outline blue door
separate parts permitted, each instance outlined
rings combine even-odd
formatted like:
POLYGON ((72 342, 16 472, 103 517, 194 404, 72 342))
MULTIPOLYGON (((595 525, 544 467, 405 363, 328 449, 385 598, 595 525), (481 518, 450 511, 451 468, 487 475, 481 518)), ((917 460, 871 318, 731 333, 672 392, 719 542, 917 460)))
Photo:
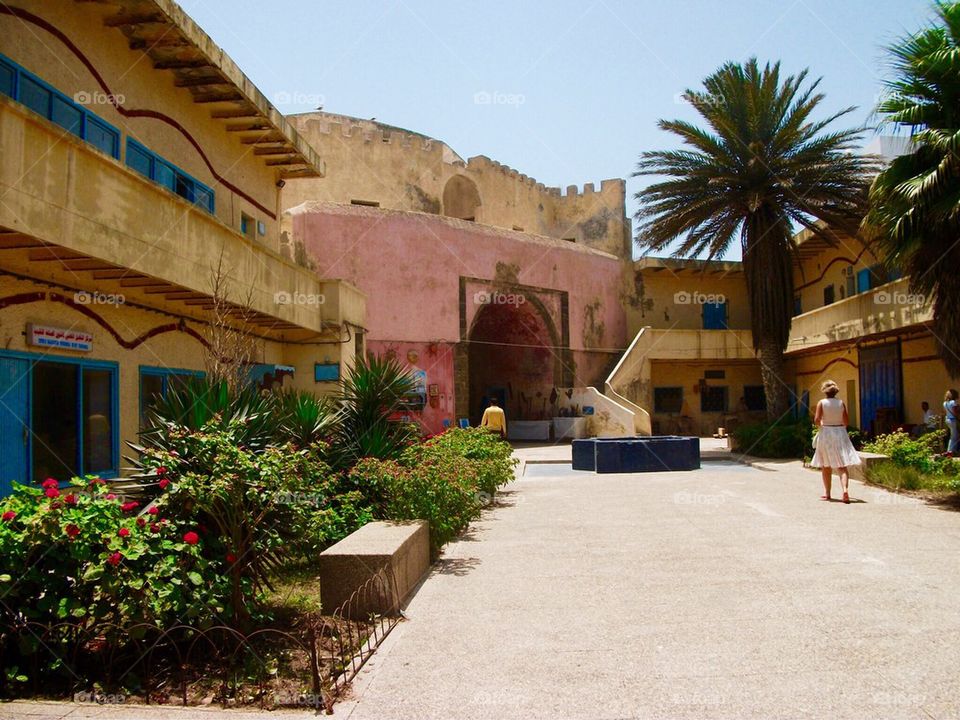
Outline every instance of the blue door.
POLYGON ((888 433, 892 428, 887 426, 899 421, 902 414, 902 402, 899 343, 893 343, 885 345, 861 349, 859 355, 861 423, 861 428, 874 433, 888 433))
POLYGON ((703 329, 708 330, 714 330, 727 329, 727 306, 725 302, 723 303, 707 303, 703 304, 703 329))
POLYGON ((13 480, 23 483, 27 482, 28 469, 29 407, 30 364, 28 360, 0 357, 0 498, 11 493, 13 480))

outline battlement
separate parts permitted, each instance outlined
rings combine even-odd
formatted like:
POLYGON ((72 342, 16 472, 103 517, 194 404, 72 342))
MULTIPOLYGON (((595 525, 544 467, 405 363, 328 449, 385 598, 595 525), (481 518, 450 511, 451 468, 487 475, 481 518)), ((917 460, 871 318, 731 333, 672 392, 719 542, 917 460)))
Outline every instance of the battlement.
POLYGON ((483 155, 468 158, 466 168, 480 172, 492 169, 519 183, 535 189, 541 192, 548 192, 554 188, 547 188, 544 184, 529 176, 507 165, 501 163, 483 155))
POLYGON ((321 141, 323 136, 334 137, 351 142, 366 144, 379 143, 391 145, 404 149, 440 155, 447 162, 463 162, 443 142, 421 134, 382 124, 374 121, 318 112, 288 116, 288 119, 309 142, 313 138, 321 141), (453 159, 448 159, 452 153, 453 159))

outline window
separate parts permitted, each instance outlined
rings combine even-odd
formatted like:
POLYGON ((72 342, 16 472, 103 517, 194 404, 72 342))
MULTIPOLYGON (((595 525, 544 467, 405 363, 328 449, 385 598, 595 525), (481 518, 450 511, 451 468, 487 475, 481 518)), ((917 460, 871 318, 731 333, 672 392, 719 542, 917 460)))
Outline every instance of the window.
POLYGON ((83 136, 83 112, 77 107, 58 96, 54 96, 50 119, 55 123, 79 137, 83 136))
POLYGON ((744 401, 748 410, 753 411, 766 411, 766 399, 763 385, 744 385, 743 392, 744 401))
POLYGON ((140 422, 141 430, 146 424, 146 412, 154 406, 158 397, 163 398, 170 390, 185 387, 194 378, 203 377, 204 373, 200 371, 144 366, 140 367, 140 422))
POLYGON ((654 387, 654 412, 661 413, 678 413, 682 411, 683 399, 683 387, 654 387))
POLYGON ((0 92, 12 98, 16 98, 16 79, 17 75, 14 67, 0 59, 0 92))
POLYGON ((47 119, 113 157, 119 160, 119 131, 93 113, 4 56, 0 55, 0 91, 47 119))
POLYGON ((356 199, 352 199, 351 202, 352 205, 371 207, 380 207, 380 203, 377 201, 364 200, 356 199))
POLYGON ((800 295, 796 295, 794 299, 794 316, 802 314, 802 299, 800 295))
POLYGON ((708 330, 714 330, 727 329, 727 306, 725 302, 723 303, 707 303, 703 304, 702 309, 703 329, 708 330))
POLYGON ((254 240, 255 224, 254 219, 245 213, 241 213, 241 220, 240 225, 241 233, 249 239, 254 240))
POLYGON ((119 158, 119 134, 105 123, 89 115, 86 117, 85 130, 85 138, 88 142, 104 152, 116 158, 119 158))
POLYGON ((704 373, 704 379, 726 379, 725 370, 706 370, 704 373))
POLYGON ((20 78, 19 89, 19 101, 26 106, 35 112, 45 117, 49 117, 51 111, 50 104, 52 93, 40 83, 29 76, 24 76, 20 78))
POLYGON ((832 304, 835 300, 835 286, 831 284, 824 287, 823 292, 823 301, 824 305, 832 304))
POLYGON ((701 389, 701 412, 726 412, 728 408, 728 388, 725 386, 703 386, 701 389))
POLYGON ((189 201, 203 208, 213 214, 215 210, 215 195, 213 190, 132 139, 128 137, 126 144, 126 162, 127 166, 189 201))
POLYGON ((29 377, 22 380, 30 384, 29 419, 31 457, 30 478, 39 483, 50 476, 62 481, 74 476, 87 475, 116 476, 118 468, 118 434, 117 421, 118 401, 116 364, 91 361, 67 361, 44 359, 30 363, 29 377))

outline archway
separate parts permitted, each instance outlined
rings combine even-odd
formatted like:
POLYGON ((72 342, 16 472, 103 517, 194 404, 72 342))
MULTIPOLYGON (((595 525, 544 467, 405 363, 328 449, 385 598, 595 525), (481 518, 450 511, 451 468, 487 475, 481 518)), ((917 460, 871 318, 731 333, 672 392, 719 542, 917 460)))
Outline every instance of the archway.
POLYGON ((551 393, 560 382, 562 365, 554 329, 549 320, 533 302, 496 302, 501 299, 517 301, 518 296, 493 292, 475 317, 469 334, 468 357, 469 381, 469 412, 472 424, 477 425, 490 397, 495 395, 503 405, 509 420, 546 420, 552 416, 551 393))
POLYGON ((443 191, 443 215, 465 220, 476 221, 477 211, 481 204, 479 192, 474 182, 465 176, 455 175, 448 180, 443 191))

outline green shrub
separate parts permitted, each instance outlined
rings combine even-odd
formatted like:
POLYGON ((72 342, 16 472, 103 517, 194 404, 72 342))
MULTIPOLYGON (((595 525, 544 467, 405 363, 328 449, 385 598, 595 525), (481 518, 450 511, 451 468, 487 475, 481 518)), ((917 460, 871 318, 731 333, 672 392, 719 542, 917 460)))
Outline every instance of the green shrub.
POLYGON ((731 431, 739 451, 752 456, 770 458, 802 458, 812 452, 811 446, 813 427, 811 422, 806 418, 798 419, 784 419, 772 425, 766 422, 744 424, 731 431))
POLYGON ((341 531, 349 531, 370 516, 361 509, 360 497, 346 497, 334 502, 336 490, 333 474, 314 449, 299 449, 295 446, 269 447, 259 452, 235 444, 237 419, 222 429, 214 425, 209 431, 172 433, 166 449, 147 449, 143 462, 158 476, 172 482, 157 503, 171 516, 192 517, 212 529, 218 553, 229 560, 233 622, 243 624, 257 604, 285 556, 314 552, 339 538, 341 531))
POLYGON ((200 625, 214 623, 227 609, 229 565, 222 556, 208 553, 208 535, 194 522, 170 516, 164 511, 148 512, 136 502, 126 502, 112 493, 105 482, 96 478, 74 479, 63 489, 49 479, 41 489, 15 484, 13 494, 0 503, 0 590, 5 623, 19 624, 27 620, 50 625, 62 621, 127 625, 142 623, 169 625, 182 621, 200 625))
POLYGON ((946 435, 946 430, 936 430, 915 438, 902 431, 880 436, 864 445, 864 450, 885 455, 890 458, 890 462, 881 463, 867 474, 869 480, 889 487, 913 490, 918 489, 960 491, 960 460, 939 455, 946 435))
POLYGON ((482 428, 457 428, 449 430, 405 451, 401 462, 409 467, 432 458, 448 457, 452 459, 463 458, 477 463, 476 468, 479 478, 478 489, 492 499, 498 488, 506 484, 514 479, 514 469, 518 462, 512 455, 511 445, 502 441, 494 434, 482 428))

